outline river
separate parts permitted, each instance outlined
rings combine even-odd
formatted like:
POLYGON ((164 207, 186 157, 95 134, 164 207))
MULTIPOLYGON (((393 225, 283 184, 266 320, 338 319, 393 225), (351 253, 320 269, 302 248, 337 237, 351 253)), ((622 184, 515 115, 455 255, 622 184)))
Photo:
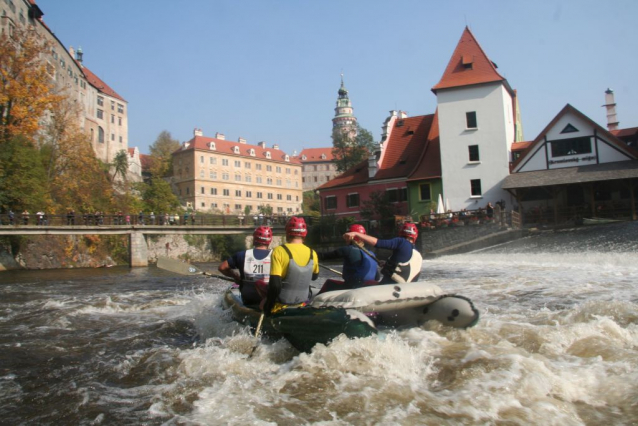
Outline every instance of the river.
MULTIPOLYGON (((467 330, 450 329, 437 324, 400 331, 387 330, 378 336, 357 340, 338 339, 327 346, 319 345, 310 353, 299 354, 285 341, 262 341, 252 357, 248 357, 254 342, 249 330, 233 322, 219 306, 226 282, 214 278, 176 276, 155 267, 3 272, 0 277, 0 424, 54 425, 308 425, 638 425, 638 222, 537 234, 521 240, 477 252, 425 261, 422 276, 447 291, 470 297, 483 316, 477 326, 467 330)), ((203 269, 214 271, 215 265, 202 265, 203 269)))

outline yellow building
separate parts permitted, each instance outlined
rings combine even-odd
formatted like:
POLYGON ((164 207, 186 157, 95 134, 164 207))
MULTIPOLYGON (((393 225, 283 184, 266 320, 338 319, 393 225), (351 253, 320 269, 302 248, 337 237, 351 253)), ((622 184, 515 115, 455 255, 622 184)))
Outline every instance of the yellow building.
POLYGON ((265 142, 254 145, 247 144, 245 139, 241 138, 236 142, 227 141, 223 134, 217 133, 215 138, 203 137, 201 129, 195 129, 193 138, 183 144, 173 155, 173 182, 178 196, 183 205, 191 207, 199 211, 238 215, 248 212, 257 213, 260 206, 271 206, 273 214, 290 216, 301 213, 303 197, 301 162, 281 151, 277 145, 267 149, 265 142))

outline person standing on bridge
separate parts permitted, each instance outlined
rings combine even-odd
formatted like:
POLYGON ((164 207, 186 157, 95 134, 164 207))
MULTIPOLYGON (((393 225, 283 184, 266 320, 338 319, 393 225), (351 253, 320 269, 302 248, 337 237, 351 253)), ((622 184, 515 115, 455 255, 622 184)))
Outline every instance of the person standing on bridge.
POLYGON ((269 282, 271 267, 271 258, 272 250, 268 249, 273 237, 272 228, 265 226, 258 226, 253 233, 253 249, 237 252, 219 265, 218 270, 224 275, 232 278, 239 284, 242 300, 245 305, 259 305, 262 300, 267 294, 267 287, 269 282))
POLYGON ((319 273, 319 266, 317 253, 303 243, 307 233, 307 227, 304 218, 292 216, 286 224, 286 244, 276 247, 273 252, 267 296, 263 308, 264 313, 268 315, 279 310, 282 306, 301 304, 309 299, 311 281, 317 280, 319 273))

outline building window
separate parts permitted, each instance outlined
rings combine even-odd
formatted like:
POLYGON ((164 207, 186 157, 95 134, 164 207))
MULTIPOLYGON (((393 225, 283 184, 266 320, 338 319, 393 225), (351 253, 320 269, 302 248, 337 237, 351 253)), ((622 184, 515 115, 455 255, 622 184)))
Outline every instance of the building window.
POLYGON ((276 173, 280 173, 282 172, 282 168, 279 166, 277 166, 276 169, 276 173))
POLYGON ((242 178, 240 174, 235 174, 235 181, 240 182, 241 182, 242 178))
POLYGON ((241 161, 237 160, 234 161, 234 166, 238 168, 241 168, 241 161))
POLYGON ((245 178, 245 182, 250 183, 252 180, 250 175, 246 175, 245 178))
POLYGON ((200 178, 204 178, 205 175, 204 170, 200 170, 200 175, 199 173, 200 178))
POLYGON ((251 163, 247 162, 244 162, 244 168, 249 169, 251 169, 251 163))
POLYGON ((203 164, 204 164, 204 160, 205 162, 204 157, 205 156, 200 156, 200 163, 203 164))
POLYGON ((260 164, 256 164, 256 170, 262 170, 262 165, 260 164))
POLYGON ((354 193, 352 194, 348 194, 346 198, 347 203, 347 207, 351 208, 352 207, 358 207, 359 205, 359 195, 358 193, 354 193))
POLYGON ((233 149, 233 150, 235 154, 239 154, 240 152, 240 150, 238 146, 234 146, 233 149))
POLYGON ((98 142, 100 143, 104 143, 105 141, 105 135, 104 131, 102 127, 98 127, 98 142))
POLYGON ((217 188, 211 188, 210 191, 210 195, 217 195, 217 188))
POLYGON ((403 187, 405 188, 399 188, 387 189, 386 191, 386 195, 388 199, 389 202, 393 203, 398 202, 402 202, 407 200, 407 187, 403 187))
POLYGON ((430 201, 431 199, 431 189, 430 184, 421 184, 419 187, 419 193, 420 201, 430 201))
POLYGON ((479 150, 479 146, 477 145, 470 145, 469 147, 468 145, 469 157, 469 161, 472 162, 478 162, 480 161, 479 150))
POLYGON ((100 96, 98 96, 97 99, 97 103, 99 106, 103 106, 104 104, 104 98, 100 96))
POLYGON ((282 181, 281 179, 277 179, 276 181, 276 185, 278 186, 282 186, 282 181))
POLYGON ((189 195, 190 193, 190 187, 186 187, 186 195, 189 195))
POLYGON ((120 117, 118 117, 118 125, 121 126, 122 124, 122 118, 120 117))
POLYGON ((210 179, 217 179, 217 175, 216 171, 211 171, 209 175, 210 179))
POLYGON ((119 142, 122 143, 123 141, 123 137, 121 136, 119 136, 119 142))
POLYGON ((247 198, 251 198, 252 196, 252 192, 250 191, 246 191, 245 196, 247 198))
POLYGON ((216 163, 216 158, 214 157, 210 157, 209 163, 212 165, 216 165, 217 161, 216 163))
POLYGON ((227 159, 222 159, 222 166, 228 166, 229 164, 229 160, 227 159))
POLYGON ((115 102, 113 101, 111 101, 111 109, 114 110, 115 110, 115 102))
POLYGON ((272 172, 272 167, 271 165, 267 165, 266 167, 266 171, 268 172, 272 172))
POLYGON ((97 118, 99 119, 103 119, 103 110, 99 109, 97 111, 97 118))
POLYGON ((118 113, 122 114, 123 112, 124 114, 124 106, 122 104, 118 104, 118 113))
POLYGON ((273 181, 272 178, 267 178, 267 183, 268 185, 272 185, 273 181))
POLYGON ((257 192, 256 194, 256 198, 260 199, 264 197, 263 196, 262 192, 257 192))
POLYGON ((475 197, 479 197, 482 195, 481 184, 481 180, 479 179, 474 179, 470 181, 471 185, 471 196, 475 197))
POLYGON ((256 179, 256 183, 260 183, 261 185, 262 181, 262 177, 261 176, 257 176, 256 179))
POLYGON ((201 187, 201 194, 205 194, 205 188, 203 187, 201 187))
POLYGON ((235 196, 237 197, 241 197, 242 193, 241 195, 241 190, 235 190, 235 196))
POLYGON ((228 189, 223 189, 223 196, 230 196, 230 190, 228 189))
POLYGON ((111 140, 114 141, 115 141, 115 134, 112 133, 111 136, 111 140))
POLYGON ((278 193, 277 196, 277 200, 282 200, 282 194, 278 193))
POLYGON ((273 198, 273 194, 271 193, 267 193, 267 199, 272 200, 273 198))
POLYGON ((115 115, 112 114, 111 117, 111 123, 113 123, 114 125, 115 121, 115 115))
POLYGON ((286 168, 285 170, 286 174, 290 174, 291 173, 291 169, 290 168, 286 168))
POLYGON ((229 173, 225 172, 222 175, 222 179, 225 180, 229 180, 229 173))
POLYGON ((591 141, 590 137, 579 137, 581 138, 576 138, 552 141, 550 141, 552 157, 558 157, 570 155, 587 154, 592 152, 591 141))
POLYGON ((288 194, 287 197, 287 201, 291 201, 292 200, 292 196, 288 194))
POLYGON ((477 112, 473 111, 471 112, 467 112, 466 115, 466 127, 469 129, 476 129, 477 127, 477 120, 476 113, 477 112))
POLYGON ((235 210, 239 211, 239 209, 240 211, 242 207, 241 204, 235 204, 235 210))
POLYGON ((205 202, 201 202, 201 207, 204 208, 205 208, 205 202))
POLYGON ((326 196, 325 199, 325 206, 327 210, 337 209, 337 200, 336 196, 326 196))

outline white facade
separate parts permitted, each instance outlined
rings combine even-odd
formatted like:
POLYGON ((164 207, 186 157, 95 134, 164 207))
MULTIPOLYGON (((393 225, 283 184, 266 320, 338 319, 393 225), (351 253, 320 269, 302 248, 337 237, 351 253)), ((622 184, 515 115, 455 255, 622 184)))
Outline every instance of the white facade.
POLYGON ((627 151, 624 144, 618 142, 611 134, 583 115, 577 112, 572 107, 567 107, 556 118, 552 124, 541 133, 534 143, 529 153, 515 166, 513 173, 526 172, 584 166, 630 160, 634 158, 627 151))
POLYGON ((494 82, 440 90, 436 91, 439 120, 440 142, 443 191, 443 198, 449 201, 451 210, 472 209, 483 207, 489 202, 493 203, 503 200, 511 202, 511 195, 501 188, 502 180, 508 175, 512 143, 515 138, 515 125, 513 111, 513 98, 503 82, 494 82), (476 127, 468 127, 466 114, 474 112, 476 117, 476 127), (478 149, 478 160, 470 158, 470 148, 475 156, 478 149), (480 191, 476 191, 476 181, 480 181, 480 191), (475 185, 474 190, 478 193, 472 194, 472 180, 475 185))

